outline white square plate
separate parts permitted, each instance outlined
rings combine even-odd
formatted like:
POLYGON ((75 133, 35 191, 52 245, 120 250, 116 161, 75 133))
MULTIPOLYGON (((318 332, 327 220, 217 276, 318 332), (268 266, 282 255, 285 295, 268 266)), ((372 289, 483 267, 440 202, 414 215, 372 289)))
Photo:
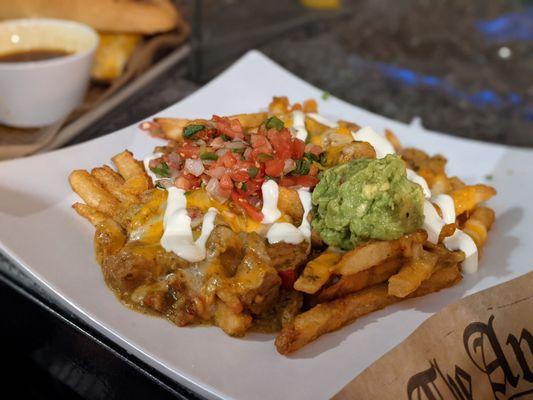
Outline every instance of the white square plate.
POLYGON ((531 270, 531 244, 533 240, 533 186, 532 151, 482 143, 425 131, 420 126, 402 124, 368 112, 331 97, 326 101, 321 100, 322 92, 289 73, 258 52, 250 52, 217 78, 192 95, 158 114, 164 116, 206 117, 255 111, 266 107, 273 95, 287 95, 293 102, 313 97, 318 100, 320 111, 326 115, 340 117, 381 130, 387 127, 396 133, 404 144, 417 146, 431 153, 442 152, 449 160, 449 171, 462 177, 468 182, 481 182, 490 174, 499 194, 491 203, 497 213, 497 220, 484 253, 479 273, 468 276, 456 287, 422 298, 410 300, 369 315, 334 333, 326 335, 290 357, 279 356, 274 347, 273 335, 251 334, 242 339, 231 338, 215 327, 179 328, 164 320, 136 313, 123 307, 105 285, 99 268, 94 259, 92 242, 93 228, 73 212, 70 205, 78 199, 69 188, 67 177, 72 169, 93 167, 109 162, 110 157, 126 148, 140 158, 151 151, 158 141, 143 133, 134 125, 96 140, 39 156, 0 163, 0 248, 59 297, 67 307, 114 341, 170 377, 210 398, 317 399, 331 396, 370 364, 404 339, 425 319, 454 300, 521 275, 531 270))

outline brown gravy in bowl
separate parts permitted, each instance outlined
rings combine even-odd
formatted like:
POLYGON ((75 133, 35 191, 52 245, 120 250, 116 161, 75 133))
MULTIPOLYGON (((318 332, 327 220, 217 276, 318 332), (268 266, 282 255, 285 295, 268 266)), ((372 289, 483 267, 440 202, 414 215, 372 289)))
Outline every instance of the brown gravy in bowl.
POLYGON ((33 50, 18 51, 4 54, 0 54, 0 63, 32 62, 52 59, 62 57, 73 54, 73 53, 65 50, 59 49, 31 49, 33 50))

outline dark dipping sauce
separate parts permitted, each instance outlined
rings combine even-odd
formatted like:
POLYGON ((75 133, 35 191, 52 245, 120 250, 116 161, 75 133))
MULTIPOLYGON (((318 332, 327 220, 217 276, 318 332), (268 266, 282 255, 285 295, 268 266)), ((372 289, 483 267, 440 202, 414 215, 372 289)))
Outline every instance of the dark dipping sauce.
POLYGON ((0 54, 0 63, 32 62, 39 61, 48 60, 61 57, 68 56, 74 53, 59 49, 33 49, 31 50, 13 52, 5 54, 0 54))

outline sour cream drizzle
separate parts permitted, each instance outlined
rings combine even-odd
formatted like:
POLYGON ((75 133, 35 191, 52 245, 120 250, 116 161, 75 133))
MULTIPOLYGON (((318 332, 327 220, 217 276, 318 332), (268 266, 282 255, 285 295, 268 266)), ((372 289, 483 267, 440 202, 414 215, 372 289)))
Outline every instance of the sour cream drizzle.
POLYGON ((311 234, 311 227, 307 219, 309 211, 311 210, 311 195, 309 191, 305 189, 298 189, 298 195, 304 209, 304 213, 302 217, 302 221, 299 227, 297 227, 290 223, 284 222, 274 222, 267 232, 267 239, 270 244, 281 242, 284 242, 292 244, 299 244, 305 240, 309 241, 311 234))
POLYGON ((187 202, 184 190, 172 186, 167 189, 168 195, 166 208, 163 220, 164 231, 160 241, 161 245, 166 251, 170 251, 189 262, 197 262, 203 260, 206 256, 206 251, 205 246, 207 239, 214 227, 214 222, 217 212, 215 208, 210 208, 204 217, 201 233, 200 237, 194 242, 191 225, 191 219, 188 214, 186 208, 187 202))
POLYGON ((352 136, 354 140, 358 141, 362 141, 370 143, 374 149, 376 153, 376 158, 380 159, 385 157, 386 155, 395 153, 394 147, 392 145, 384 136, 377 133, 370 127, 367 126, 362 128, 355 132, 352 132, 352 136))
POLYGON ((150 161, 159 158, 164 154, 162 153, 154 153, 148 155, 144 157, 143 162, 144 168, 146 172, 152 180, 154 182, 159 179, 150 169, 149 165, 150 161))
POLYGON ((262 189, 263 203, 262 212, 264 217, 262 223, 266 224, 273 223, 281 217, 281 213, 277 206, 279 194, 279 188, 277 183, 273 180, 268 180, 262 184, 261 191, 262 189))
POLYGON ((308 113, 307 116, 313 119, 319 123, 330 128, 336 128, 339 126, 338 123, 330 121, 330 120, 319 114, 315 113, 308 113))
POLYGON ((308 134, 305 124, 305 115, 301 110, 296 110, 292 112, 293 123, 292 128, 295 137, 305 142, 307 138, 308 134))

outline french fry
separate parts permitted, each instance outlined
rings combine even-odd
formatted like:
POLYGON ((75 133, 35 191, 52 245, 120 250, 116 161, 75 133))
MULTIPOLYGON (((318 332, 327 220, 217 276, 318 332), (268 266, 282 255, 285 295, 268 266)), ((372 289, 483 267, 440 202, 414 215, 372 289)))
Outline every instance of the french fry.
MULTIPOLYGON (((336 330, 362 316, 381 309, 403 299, 387 294, 387 284, 382 283, 327 303, 322 303, 303 313, 298 315, 293 322, 282 329, 274 342, 279 353, 286 355, 297 350, 326 333, 336 330)), ((459 267, 455 265, 437 270, 430 278, 423 282, 419 288, 408 297, 417 297, 441 290, 460 281, 461 277, 459 267)))
POLYGON ((370 241, 359 246, 345 254, 340 261, 337 267, 337 271, 343 275, 350 275, 367 269, 377 265, 390 258, 397 257, 401 254, 409 251, 411 246, 414 244, 424 243, 427 238, 427 233, 424 231, 416 231, 399 239, 390 241, 370 241))
POLYGON ((114 196, 121 202, 130 204, 135 203, 138 201, 137 197, 131 194, 125 192, 121 190, 124 183, 124 179, 120 175, 107 165, 102 166, 104 167, 95 168, 91 171, 91 175, 95 177, 102 185, 102 186, 114 196))
POLYGON ((429 278, 434 271, 438 258, 438 256, 432 253, 420 249, 421 254, 412 258, 404 265, 403 265, 398 273, 390 277, 388 281, 388 293, 391 295, 402 298, 406 297, 420 287, 421 283, 429 278))
POLYGON ((90 206, 82 203, 76 203, 72 205, 72 206, 75 211, 81 216, 86 219, 95 227, 109 217, 90 206))
POLYGON ((213 122, 203 119, 196 119, 174 118, 155 118, 154 122, 158 124, 160 127, 164 137, 169 140, 178 141, 183 141, 183 131, 186 126, 194 124, 211 126, 213 122))
POLYGON ((75 170, 70 174, 69 179, 70 184, 73 190, 84 200, 86 204, 105 214, 112 216, 116 214, 121 208, 119 201, 100 184, 100 182, 85 170, 75 170))
POLYGON ((126 181, 131 178, 135 176, 142 175, 147 175, 141 162, 135 159, 130 151, 125 150, 111 158, 113 162, 117 168, 120 174, 126 181))
POLYGON ((283 213, 288 215, 293 220, 292 222, 297 226, 301 223, 304 210, 297 191, 296 190, 280 186, 279 188, 278 203, 278 209, 283 213))
POLYGON ((397 153, 401 152, 402 146, 398 138, 391 130, 387 129, 385 129, 385 135, 386 139, 390 142, 397 153))
POLYGON ((463 231, 469 235, 474 241, 480 250, 486 242, 488 232, 491 228, 495 218, 495 213, 491 208, 485 207, 477 207, 463 225, 463 231))
POLYGON ((136 196, 142 193, 147 190, 153 186, 153 184, 150 178, 147 174, 141 174, 132 177, 126 180, 124 184, 121 188, 121 192, 125 195, 130 195, 136 196))
POLYGON ((341 256, 338 252, 326 251, 316 258, 308 262, 301 275, 299 276, 294 285, 294 289, 305 293, 312 294, 316 293, 328 280, 331 276, 335 269, 336 264, 340 260, 341 256))
POLYGON ((460 215, 465 212, 474 210, 478 204, 488 200, 496 194, 496 190, 490 186, 482 184, 466 186, 453 191, 450 194, 454 201, 456 211, 456 215, 460 215))
POLYGON ((352 275, 343 275, 337 282, 330 286, 323 288, 317 295, 315 299, 317 303, 321 303, 333 300, 373 285, 387 281, 391 276, 398 272, 404 261, 402 258, 393 258, 382 263, 374 267, 364 270, 352 275))
POLYGON ((216 305, 216 310, 214 316, 216 325, 220 327, 226 334, 233 336, 243 336, 251 325, 252 323, 252 318, 250 315, 242 313, 236 313, 222 301, 218 301, 216 305))
POLYGON ((273 97, 273 98, 268 108, 270 113, 275 115, 288 113, 289 111, 290 104, 288 99, 285 95, 281 97, 273 97))
POLYGON ((268 113, 264 112, 260 112, 256 113, 240 114, 230 116, 227 118, 232 119, 237 119, 240 123, 243 128, 247 129, 257 127, 263 123, 268 117, 268 113))

